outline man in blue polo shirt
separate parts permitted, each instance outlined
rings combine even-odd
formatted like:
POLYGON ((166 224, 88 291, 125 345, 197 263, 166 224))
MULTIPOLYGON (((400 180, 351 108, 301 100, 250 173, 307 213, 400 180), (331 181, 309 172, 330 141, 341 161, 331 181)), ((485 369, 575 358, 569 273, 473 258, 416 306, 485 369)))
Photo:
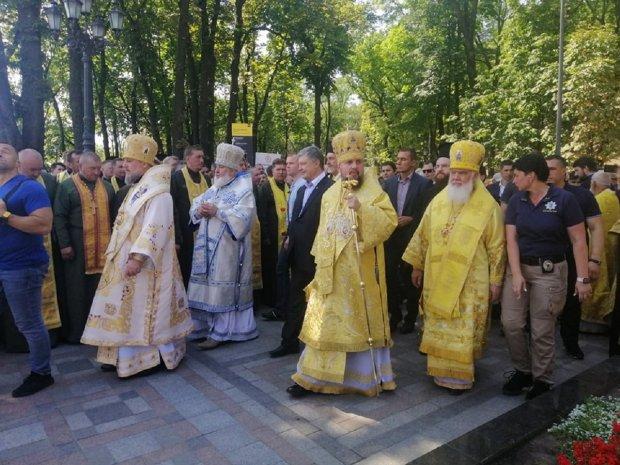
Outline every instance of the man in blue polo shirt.
POLYGON ((35 393, 54 383, 51 373, 50 362, 50 339, 41 314, 41 292, 43 280, 47 271, 49 258, 44 247, 43 236, 51 231, 53 217, 49 198, 44 188, 37 182, 17 173, 18 155, 15 149, 7 144, 0 144, 0 236, 2 243, 0 250, 0 293, 4 293, 17 327, 27 340, 30 352, 29 359, 31 372, 21 385, 12 392, 13 397, 24 397, 35 393))
MULTIPOLYGON (((546 158, 549 174, 548 182, 556 187, 564 189, 574 195, 585 218, 589 241, 588 271, 590 280, 596 280, 600 273, 600 262, 604 249, 604 227, 600 209, 593 195, 589 190, 579 186, 574 186, 566 182, 566 171, 567 163, 561 156, 553 155, 546 158)), ((574 294, 574 285, 576 276, 575 261, 570 247, 567 252, 568 274, 568 282, 567 297, 560 323, 561 334, 566 352, 575 359, 583 359, 584 355, 578 343, 579 330, 581 317, 581 304, 579 300, 574 294)))

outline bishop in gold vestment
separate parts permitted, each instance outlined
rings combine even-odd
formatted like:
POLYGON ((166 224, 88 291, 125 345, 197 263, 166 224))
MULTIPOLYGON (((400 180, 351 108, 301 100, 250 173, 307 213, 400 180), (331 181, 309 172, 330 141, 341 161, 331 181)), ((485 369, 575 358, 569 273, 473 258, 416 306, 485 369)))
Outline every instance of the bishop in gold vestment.
POLYGON ((502 214, 499 207, 477 176, 484 152, 482 145, 469 141, 459 141, 452 145, 450 155, 450 183, 430 203, 402 258, 413 266, 413 280, 415 285, 421 285, 422 271, 424 276, 421 312, 424 317, 424 330, 420 350, 427 354, 427 371, 437 385, 459 392, 472 388, 474 379, 474 360, 481 356, 488 326, 490 293, 495 301, 499 297, 505 266, 505 244, 502 214))
POLYGON ((192 324, 187 304, 187 299, 175 250, 173 208, 170 192, 170 169, 167 165, 153 166, 157 145, 149 136, 132 135, 127 138, 123 157, 126 161, 128 176, 141 175, 140 180, 130 188, 120 208, 114 224, 114 229, 105 255, 106 261, 82 338, 83 343, 98 346, 97 360, 108 367, 115 366, 119 377, 126 377, 160 365, 160 358, 168 369, 173 369, 179 364, 185 353, 184 337, 192 331, 192 324))
POLYGON ((296 384, 287 389, 292 396, 302 396, 309 391, 334 394, 355 393, 372 396, 383 390, 394 390, 396 386, 390 360, 391 339, 387 309, 383 244, 397 226, 397 215, 387 195, 380 186, 372 169, 364 169, 365 138, 359 131, 347 131, 334 137, 333 144, 342 176, 322 197, 320 219, 312 253, 315 258, 316 268, 315 276, 306 289, 308 301, 304 322, 299 339, 306 344, 293 378, 296 384), (346 184, 352 180, 357 181, 357 185, 346 184))

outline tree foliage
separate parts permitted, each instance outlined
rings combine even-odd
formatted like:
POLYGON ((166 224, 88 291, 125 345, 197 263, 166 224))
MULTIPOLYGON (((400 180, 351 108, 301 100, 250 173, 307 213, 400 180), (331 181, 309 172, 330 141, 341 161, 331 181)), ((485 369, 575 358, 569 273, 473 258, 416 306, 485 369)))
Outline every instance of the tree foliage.
MULTIPOLYGON (((103 156, 119 156, 122 139, 131 132, 147 132, 157 140, 162 154, 180 153, 185 145, 201 143, 211 158, 216 142, 230 140, 232 121, 252 123, 258 151, 287 153, 313 142, 326 150, 334 133, 357 126, 369 135, 369 147, 376 158, 389 158, 399 146, 413 146, 431 159, 439 142, 468 136, 485 144, 491 165, 494 159, 519 156, 529 149, 553 151, 556 107, 559 0, 403 0, 398 2, 343 0, 124 0, 120 3, 126 15, 125 29, 117 38, 109 34, 105 52, 93 55, 97 144, 103 156)), ((82 52, 65 44, 87 26, 83 20, 79 29, 69 28, 65 19, 59 39, 52 37, 38 13, 41 1, 8 0, 0 5, 0 139, 45 149, 48 159, 56 159, 63 150, 82 144, 82 52)), ((620 10, 607 0, 579 0, 567 2, 563 136, 563 151, 568 157, 589 154, 603 161, 617 156, 620 140, 616 116, 620 107, 620 10)), ((96 0, 93 14, 106 16, 112 2, 96 0)))

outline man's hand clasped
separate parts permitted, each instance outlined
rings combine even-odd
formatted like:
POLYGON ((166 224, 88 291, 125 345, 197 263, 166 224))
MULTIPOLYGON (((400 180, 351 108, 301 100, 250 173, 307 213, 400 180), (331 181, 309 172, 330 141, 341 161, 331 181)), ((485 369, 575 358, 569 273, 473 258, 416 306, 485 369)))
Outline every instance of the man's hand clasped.
POLYGON ((214 204, 207 202, 201 205, 198 209, 198 213, 200 217, 206 218, 210 218, 215 216, 217 212, 217 208, 214 204))

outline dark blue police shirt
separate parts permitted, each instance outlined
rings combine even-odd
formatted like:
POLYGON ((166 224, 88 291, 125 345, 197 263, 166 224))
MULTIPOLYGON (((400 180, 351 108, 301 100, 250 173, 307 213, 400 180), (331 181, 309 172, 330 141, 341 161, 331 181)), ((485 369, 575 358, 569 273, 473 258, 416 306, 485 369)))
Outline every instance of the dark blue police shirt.
POLYGON ((576 186, 566 183, 563 189, 574 195, 585 218, 590 218, 602 215, 601 213, 599 205, 591 191, 580 186, 576 186))
MULTIPOLYGON (((44 247, 43 236, 34 234, 25 233, 2 222, 0 226, 0 271, 11 271, 37 267, 48 263, 48 255, 44 247)), ((15 186, 20 185, 7 200, 7 211, 19 216, 27 216, 39 209, 51 207, 49 198, 45 188, 36 181, 29 179, 22 175, 17 175, 0 187, 0 198, 4 199, 12 191, 15 186)))
POLYGON ((517 230, 519 250, 521 256, 538 257, 565 255, 571 243, 566 229, 584 221, 584 216, 574 195, 563 189, 553 186, 549 186, 549 190, 545 197, 535 206, 531 202, 527 191, 515 193, 509 201, 505 217, 505 224, 515 225, 517 230))

